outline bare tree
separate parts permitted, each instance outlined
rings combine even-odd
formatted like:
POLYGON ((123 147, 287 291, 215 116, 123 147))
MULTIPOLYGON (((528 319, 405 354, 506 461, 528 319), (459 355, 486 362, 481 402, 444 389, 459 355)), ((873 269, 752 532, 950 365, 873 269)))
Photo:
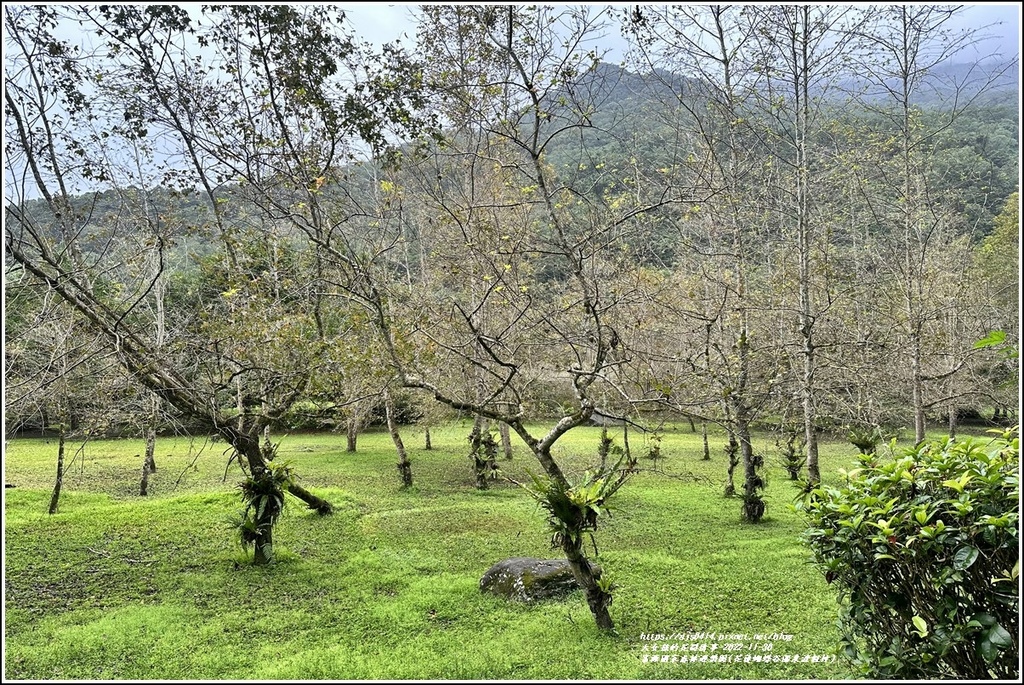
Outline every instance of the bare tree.
POLYGON ((777 370, 778 341, 758 323, 767 307, 760 291, 750 285, 759 269, 760 248, 770 243, 772 226, 764 220, 767 184, 763 174, 764 138, 757 124, 752 101, 763 84, 764 74, 755 61, 756 18, 745 8, 720 6, 680 7, 638 9, 626 19, 637 40, 636 59, 648 69, 670 111, 678 112, 677 127, 690 133, 678 136, 687 170, 704 190, 708 199, 676 217, 679 235, 686 249, 677 266, 676 281, 689 296, 659 298, 658 306, 666 307, 685 333, 674 337, 684 346, 654 370, 655 400, 724 423, 730 438, 727 496, 734 493, 733 474, 737 456, 744 469, 743 519, 756 523, 766 511, 759 493, 765 482, 759 471, 764 458, 754 453, 750 426, 769 400, 777 370))
MULTIPOLYGON (((128 372, 179 412, 221 434, 245 462, 253 478, 262 478, 273 455, 260 447, 261 429, 284 413, 307 388, 310 374, 334 332, 325 328, 318 253, 312 253, 313 278, 292 280, 293 290, 285 294, 263 268, 267 258, 260 243, 246 239, 278 224, 317 240, 334 229, 316 209, 321 189, 338 165, 351 161, 353 139, 383 143, 389 118, 400 118, 404 93, 391 82, 372 80, 364 98, 337 74, 360 78, 360 60, 340 23, 343 18, 326 9, 232 7, 206 11, 199 20, 173 7, 5 7, 10 65, 4 82, 9 144, 5 242, 8 254, 32 277, 45 284, 110 341, 128 372), (201 222, 223 251, 218 255, 225 277, 211 309, 197 312, 195 335, 174 350, 161 350, 140 306, 160 280, 152 277, 114 290, 103 287, 112 250, 126 235, 115 225, 100 225, 86 207, 74 206, 75 193, 90 184, 105 185, 118 170, 96 151, 118 146, 144 145, 152 181, 204 199, 207 219, 201 222), (52 31, 67 16, 106 45, 87 56, 52 31), (242 409, 233 417, 223 401, 241 387, 242 409), (301 286, 309 287, 310 298, 294 297, 301 286), (29 200, 42 198, 42 212, 29 200)), ((321 513, 330 512, 330 504, 289 479, 287 490, 321 513)), ((256 535, 257 562, 269 561, 270 528, 260 523, 256 535)), ((158 254, 162 237, 157 232, 148 248, 158 254)))
POLYGON ((549 510, 554 540, 568 559, 600 629, 612 629, 610 583, 599 577, 583 548, 584 535, 596 528, 598 512, 630 472, 615 469, 575 481, 565 474, 551 451, 558 440, 593 415, 595 389, 618 364, 619 335, 613 322, 620 302, 630 294, 614 295, 605 288, 629 261, 619 262, 607 247, 625 238, 639 215, 679 199, 679 189, 644 190, 622 198, 589 191, 580 175, 580 158, 558 169, 547 159, 553 139, 582 140, 610 85, 583 41, 600 29, 598 12, 536 8, 426 7, 421 32, 427 63, 438 77, 436 94, 458 128, 419 165, 406 167, 409 190, 423 205, 416 213, 430 222, 436 238, 461 235, 460 268, 446 273, 451 280, 474 279, 470 287, 444 282, 411 296, 385 298, 379 289, 366 302, 373 307, 389 354, 405 387, 422 388, 451 408, 506 424, 524 440, 547 476, 533 491, 549 510), (527 427, 531 388, 541 382, 567 389, 562 418, 541 436, 527 427), (478 171, 485 173, 490 200, 474 186, 478 171), (474 369, 481 383, 467 383, 463 368, 474 369), (600 492, 585 503, 579 499, 587 487, 600 492), (551 30, 556 21, 566 34, 551 30))
POLYGON ((952 125, 998 75, 976 67, 964 75, 950 75, 939 67, 977 41, 978 30, 953 30, 951 22, 959 10, 955 6, 892 6, 881 10, 860 36, 868 47, 869 58, 860 63, 861 73, 868 87, 861 103, 864 109, 878 117, 878 141, 867 149, 879 154, 864 165, 876 182, 864 184, 865 199, 870 205, 876 224, 887 227, 891 238, 884 243, 887 251, 881 262, 894 296, 890 315, 908 371, 915 437, 919 442, 925 438, 926 412, 930 404, 945 404, 928 400, 929 386, 953 372, 959 365, 937 371, 929 368, 927 346, 934 327, 939 324, 943 314, 935 306, 930 278, 933 253, 947 251, 960 219, 951 214, 929 177, 930 151, 939 132, 952 125), (939 119, 929 122, 922 117, 921 103, 926 96, 945 99, 948 105, 939 119))

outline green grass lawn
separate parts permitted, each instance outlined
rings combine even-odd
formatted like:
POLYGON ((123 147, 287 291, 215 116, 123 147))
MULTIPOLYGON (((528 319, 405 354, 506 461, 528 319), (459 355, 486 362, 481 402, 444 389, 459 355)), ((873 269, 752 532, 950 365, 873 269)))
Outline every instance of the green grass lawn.
MULTIPOLYGON (((801 543, 802 520, 787 507, 795 494, 766 435, 756 445, 768 458, 767 517, 758 525, 740 523, 740 499, 722 497, 726 466, 721 433, 712 435, 712 461, 701 461, 700 435, 683 426, 666 431, 659 462, 641 459, 643 469, 614 499, 615 510, 596 535, 599 562, 618 587, 611 609, 619 634, 599 634, 580 591, 563 600, 523 605, 480 593, 478 579, 491 564, 511 556, 555 557, 542 512, 528 494, 506 481, 477 492, 466 452, 468 422, 433 431, 434 451, 422 450, 422 434, 410 427, 403 429, 417 483, 401 491, 393 448, 386 433, 364 433, 357 453, 346 453, 342 435, 300 434, 284 437, 277 458, 292 462, 304 486, 334 503, 335 514, 320 518, 291 498, 275 534, 277 563, 263 568, 249 565, 227 521, 240 507, 237 465, 228 467, 224 443, 161 438, 148 498, 138 498, 141 441, 90 441, 69 465, 58 514, 47 515, 56 453, 55 440, 11 440, 4 455, 5 495, 5 679, 688 679, 841 679, 851 677, 842 663, 813 659, 830 653, 836 638, 836 599, 801 543), (729 653, 731 663, 700 658, 729 653)), ((558 445, 569 472, 583 469, 596 453, 599 429, 578 429, 558 445)), ((822 445, 822 472, 827 481, 856 462, 851 445, 822 445)), ((540 468, 520 442, 514 460, 501 462, 503 473, 521 481, 540 468)), ((632 449, 644 452, 643 436, 633 434, 632 449)))

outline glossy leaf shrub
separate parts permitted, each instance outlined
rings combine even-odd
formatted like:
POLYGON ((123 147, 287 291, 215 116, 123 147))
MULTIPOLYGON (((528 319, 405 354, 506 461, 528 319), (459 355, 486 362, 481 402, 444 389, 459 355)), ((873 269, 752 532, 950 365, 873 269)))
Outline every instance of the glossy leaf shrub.
POLYGON ((847 474, 845 487, 820 486, 801 498, 797 506, 810 522, 805 537, 824 576, 839 592, 843 653, 864 676, 880 678, 1018 678, 1019 628, 1019 428, 1014 428, 991 439, 946 440, 895 452, 891 461, 871 454, 860 455, 861 467, 847 474))

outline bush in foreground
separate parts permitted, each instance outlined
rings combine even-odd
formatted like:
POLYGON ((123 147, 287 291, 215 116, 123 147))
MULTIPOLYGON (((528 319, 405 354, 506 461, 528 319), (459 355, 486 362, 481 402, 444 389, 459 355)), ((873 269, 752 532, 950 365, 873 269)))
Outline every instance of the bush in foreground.
POLYGON ((848 474, 845 488, 818 487, 797 504, 810 523, 805 536, 826 579, 840 590, 842 650, 864 676, 884 678, 991 678, 1014 679, 1018 678, 1019 464, 1019 431, 1015 428, 992 440, 970 439, 922 444, 895 454, 893 461, 882 464, 875 454, 860 455, 861 467, 848 474))

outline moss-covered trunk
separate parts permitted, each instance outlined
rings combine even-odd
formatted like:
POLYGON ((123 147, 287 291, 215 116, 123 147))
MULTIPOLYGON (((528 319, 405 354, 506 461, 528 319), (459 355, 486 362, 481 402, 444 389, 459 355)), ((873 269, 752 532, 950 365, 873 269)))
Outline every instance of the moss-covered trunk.
POLYGON ((599 574, 582 551, 582 537, 563 536, 562 541, 562 548, 578 583, 583 590, 589 607, 599 629, 605 631, 612 631, 615 627, 608 608, 612 601, 612 595, 602 590, 598 583, 599 574))
POLYGON ((255 566, 270 564, 274 558, 273 545, 272 526, 267 525, 260 527, 260 534, 258 538, 254 543, 254 557, 253 562, 255 566))
MULTIPOLYGON (((555 538, 560 545, 578 583, 583 590, 589 607, 599 629, 603 631, 612 631, 615 627, 607 607, 612 603, 612 595, 601 588, 598 582, 601 574, 588 559, 583 549, 584 531, 586 517, 581 515, 569 515, 567 520, 562 520, 566 530, 555 538)), ((568 489, 568 482, 550 453, 550 444, 534 443, 531 446, 550 479, 562 489, 568 489)))
POLYGON ((478 415, 475 419, 470 433, 468 437, 470 445, 470 459, 472 459, 476 486, 479 490, 488 489, 490 480, 495 476, 497 469, 496 461, 497 445, 489 430, 489 422, 478 415))

